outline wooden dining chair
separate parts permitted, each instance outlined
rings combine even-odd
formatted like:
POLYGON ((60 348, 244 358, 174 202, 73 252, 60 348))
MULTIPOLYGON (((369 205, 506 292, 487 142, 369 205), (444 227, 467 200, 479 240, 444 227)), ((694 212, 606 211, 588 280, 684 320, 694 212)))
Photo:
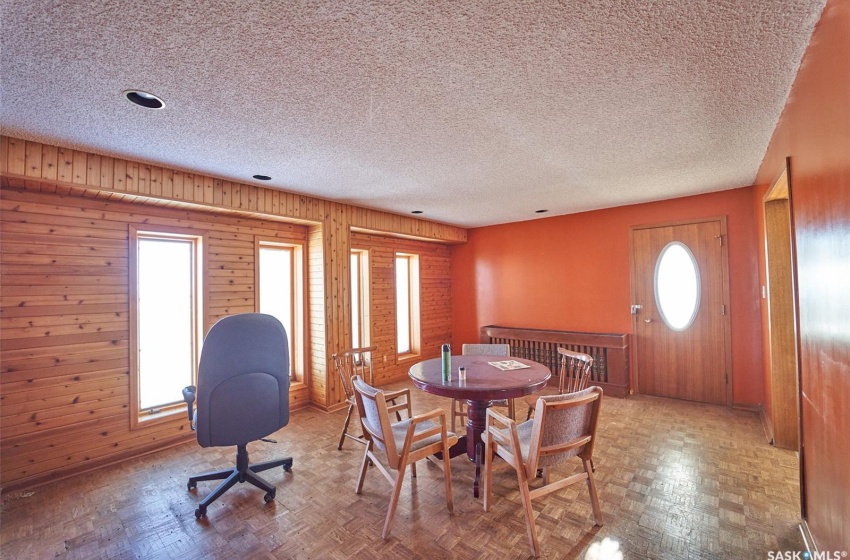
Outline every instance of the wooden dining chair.
MULTIPOLYGON (((488 355, 510 357, 510 346, 506 344, 463 344, 462 349, 462 355, 488 355)), ((452 399, 451 408, 451 430, 456 432, 456 422, 457 418, 464 419, 468 416, 466 400, 459 399, 452 399)), ((514 399, 503 399, 491 402, 491 406, 499 406, 508 408, 508 416, 513 419, 515 415, 514 399)))
POLYGON ((444 461, 433 460, 444 472, 446 494, 449 513, 453 513, 453 501, 449 447, 458 441, 458 437, 447 429, 447 418, 444 410, 436 409, 426 413, 412 416, 409 388, 397 391, 396 399, 405 401, 388 407, 387 393, 369 385, 359 376, 355 376, 352 381, 360 420, 366 442, 366 446, 356 487, 356 493, 361 494, 368 466, 372 463, 394 487, 381 537, 386 540, 389 536, 404 479, 405 468, 410 464, 412 477, 416 477, 416 461, 430 457, 441 451, 444 461), (392 412, 406 410, 408 419, 392 424, 389 417, 392 412), (382 452, 386 460, 386 466, 378 459, 376 451, 382 452), (398 471, 394 477, 390 470, 398 471))
POLYGON ((539 398, 545 395, 574 393, 585 389, 589 381, 594 359, 590 355, 571 351, 558 346, 558 352, 561 358, 557 389, 548 387, 537 393, 523 397, 528 407, 526 420, 530 419, 539 398))
POLYGON ((518 481, 521 499, 526 520, 527 534, 534 557, 541 555, 532 506, 532 500, 581 481, 586 481, 596 525, 602 526, 603 520, 591 463, 603 390, 596 386, 576 393, 542 396, 536 403, 534 419, 519 424, 491 409, 487 411, 485 435, 484 494, 484 510, 489 511, 491 504, 493 456, 498 455, 514 468, 518 481), (574 457, 581 459, 583 471, 550 483, 550 468, 574 457), (530 489, 530 481, 535 480, 538 469, 543 469, 543 485, 538 488, 530 489))
MULTIPOLYGON (((351 381, 353 375, 358 375, 362 378, 367 379, 370 384, 374 384, 372 368, 372 355, 376 350, 377 346, 359 348, 353 348, 331 355, 339 376, 341 386, 344 392, 348 408, 337 448, 341 450, 346 437, 364 444, 366 440, 362 437, 347 433, 353 412, 356 407, 354 392, 351 381)), ((395 394, 387 393, 387 399, 394 404, 395 394)), ((397 414, 397 420, 401 420, 401 416, 397 414)))

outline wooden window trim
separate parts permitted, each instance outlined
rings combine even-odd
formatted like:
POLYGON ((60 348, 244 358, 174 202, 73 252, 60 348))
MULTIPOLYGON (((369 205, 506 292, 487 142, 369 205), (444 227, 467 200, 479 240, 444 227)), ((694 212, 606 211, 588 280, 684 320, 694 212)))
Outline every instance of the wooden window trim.
MULTIPOLYGON (((357 294, 352 293, 352 299, 357 296, 359 303, 359 309, 360 313, 359 322, 360 338, 359 342, 355 344, 352 335, 351 347, 370 347, 371 335, 370 292, 371 280, 370 251, 365 249, 351 249, 351 255, 356 257, 357 267, 355 272, 359 280, 359 290, 357 294)), ((353 311, 352 308, 352 326, 354 322, 353 311)))
MULTIPOLYGON (((306 334, 307 330, 306 313, 308 306, 308 296, 306 288, 307 252, 305 243, 297 241, 284 241, 263 236, 255 236, 254 240, 255 250, 255 311, 260 312, 260 248, 275 248, 288 249, 292 251, 291 262, 293 292, 291 301, 293 332, 286 333, 290 339, 290 378, 292 383, 306 384, 306 369, 307 339, 306 334)), ((290 390, 296 386, 291 384, 290 390)))
MULTIPOLYGON (((396 352, 397 361, 400 362, 417 358, 421 355, 421 333, 420 300, 421 296, 420 291, 420 278, 419 255, 414 253, 395 252, 394 259, 405 258, 408 264, 408 276, 410 348, 408 352, 396 352)), ((396 344, 398 344, 398 332, 396 332, 396 344)), ((395 293, 397 299, 398 291, 396 288, 395 293)), ((393 270, 395 276, 395 260, 393 270)))
POLYGON ((138 318, 138 241, 140 237, 186 239, 193 240, 195 244, 193 274, 193 329, 195 340, 192 359, 193 363, 191 384, 196 384, 200 350, 203 342, 208 306, 207 274, 206 267, 209 246, 207 232, 202 230, 164 226, 149 227, 144 224, 129 224, 129 261, 128 265, 129 299, 129 331, 130 369, 129 373, 130 413, 130 430, 153 426, 170 421, 174 414, 185 413, 185 403, 179 402, 146 412, 140 408, 140 385, 138 355, 139 350, 138 339, 139 331, 138 318))

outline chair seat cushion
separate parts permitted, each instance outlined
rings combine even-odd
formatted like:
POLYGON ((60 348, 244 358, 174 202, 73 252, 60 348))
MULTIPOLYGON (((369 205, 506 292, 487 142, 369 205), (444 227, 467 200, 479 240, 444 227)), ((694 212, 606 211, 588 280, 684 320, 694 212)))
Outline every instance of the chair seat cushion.
MULTIPOLYGON (((396 423, 392 425, 393 434, 399 456, 402 453, 405 440, 411 421, 408 419, 396 423)), ((411 452, 422 448, 437 442, 441 441, 441 436, 439 433, 422 440, 414 442, 410 450, 411 452)), ((428 420, 417 425, 414 433, 418 434, 438 426, 436 422, 428 420)), ((446 436, 450 438, 454 436, 454 432, 448 431, 446 436)))

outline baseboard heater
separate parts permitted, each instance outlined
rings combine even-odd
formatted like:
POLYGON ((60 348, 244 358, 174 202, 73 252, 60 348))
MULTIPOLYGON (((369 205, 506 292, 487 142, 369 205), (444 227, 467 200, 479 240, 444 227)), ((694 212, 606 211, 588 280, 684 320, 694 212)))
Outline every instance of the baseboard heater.
POLYGON ((505 327, 494 325, 480 327, 480 342, 487 344, 509 344, 512 356, 536 361, 549 367, 554 376, 558 374, 559 364, 557 348, 562 347, 574 351, 588 354, 594 358, 590 384, 602 387, 605 395, 623 398, 629 394, 629 335, 613 333, 593 333, 505 327))

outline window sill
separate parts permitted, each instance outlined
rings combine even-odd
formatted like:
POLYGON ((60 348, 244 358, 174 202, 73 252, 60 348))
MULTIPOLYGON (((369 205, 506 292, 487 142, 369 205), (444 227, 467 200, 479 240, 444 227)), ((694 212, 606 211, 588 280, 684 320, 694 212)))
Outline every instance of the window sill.
POLYGON ((397 364, 401 364, 407 362, 416 361, 421 359, 421 354, 415 353, 408 353, 410 354, 398 355, 397 354, 396 361, 397 364))
POLYGON ((130 429, 140 429, 158 425, 173 421, 176 415, 183 414, 183 419, 188 425, 189 421, 186 415, 187 408, 185 404, 178 404, 163 408, 157 412, 153 413, 144 413, 137 415, 130 429))

